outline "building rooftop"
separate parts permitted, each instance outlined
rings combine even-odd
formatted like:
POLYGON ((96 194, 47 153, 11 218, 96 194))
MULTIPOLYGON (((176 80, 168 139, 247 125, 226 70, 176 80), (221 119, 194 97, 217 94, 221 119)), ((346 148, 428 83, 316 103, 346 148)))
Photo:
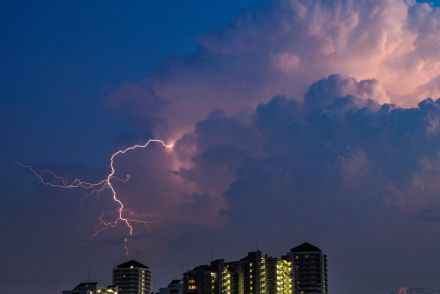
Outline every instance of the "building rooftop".
POLYGON ((317 247, 307 242, 305 242, 291 249, 292 252, 299 252, 297 253, 304 252, 321 252, 321 250, 317 247))
POLYGON ((149 267, 135 260, 130 260, 117 266, 117 268, 132 268, 130 267, 137 268, 147 268, 149 267))
POLYGON ((179 286, 183 283, 182 282, 180 279, 174 279, 176 280, 172 280, 169 284, 168 287, 179 286))
POLYGON ((82 282, 84 283, 80 283, 72 290, 81 290, 92 289, 97 287, 97 282, 82 282))

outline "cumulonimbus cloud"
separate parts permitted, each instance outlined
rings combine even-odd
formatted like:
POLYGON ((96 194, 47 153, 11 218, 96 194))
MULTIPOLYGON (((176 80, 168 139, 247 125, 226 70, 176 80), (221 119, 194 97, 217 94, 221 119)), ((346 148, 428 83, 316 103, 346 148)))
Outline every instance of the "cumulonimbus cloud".
MULTIPOLYGON (((158 226, 214 226, 226 223, 263 222, 277 221, 279 217, 298 218, 298 214, 289 216, 289 208, 300 207, 303 214, 320 212, 330 215, 344 209, 374 213, 389 210, 401 217, 413 216, 429 208, 440 207, 440 202, 435 195, 438 188, 440 152, 440 102, 429 99, 422 100, 417 107, 403 108, 390 104, 382 104, 373 99, 379 86, 376 80, 362 80, 340 75, 332 75, 315 82, 308 87, 303 99, 294 99, 283 96, 276 96, 249 112, 232 114, 218 109, 214 110, 196 124, 193 131, 185 133, 175 144, 173 160, 169 162, 163 161, 154 164, 143 182, 148 186, 131 186, 125 195, 152 194, 141 201, 135 200, 158 213, 158 226), (263 213, 269 209, 280 213, 263 213), (156 175, 158 165, 163 172, 156 175)), ((137 174, 142 178, 144 172, 140 169, 137 174)), ((187 228, 172 229, 179 232, 187 228)))
POLYGON ((323 77, 336 73, 362 80, 376 80, 378 84, 374 99, 379 102, 391 102, 401 106, 414 106, 427 97, 440 97, 440 10, 429 5, 411 1, 395 0, 391 1, 369 0, 358 1, 350 0, 327 1, 282 0, 274 2, 269 9, 252 12, 237 18, 235 22, 221 31, 202 37, 198 53, 190 58, 178 59, 168 63, 155 73, 150 75, 139 85, 124 85, 110 100, 120 106, 128 105, 134 115, 142 118, 148 122, 161 121, 154 126, 156 135, 179 136, 182 132, 192 129, 196 121, 202 118, 214 108, 220 108, 229 113, 250 109, 276 95, 286 95, 300 100, 310 84, 323 77), (147 109, 155 109, 154 113, 147 109))
POLYGON ((371 80, 360 81, 339 75, 333 75, 312 84, 306 93, 303 102, 278 95, 268 102, 260 104, 246 120, 240 115, 228 115, 216 110, 197 124, 192 139, 177 143, 194 145, 193 166, 190 170, 183 169, 180 175, 213 195, 226 198, 230 218, 242 221, 251 216, 249 207, 265 211, 271 203, 274 209, 288 208, 315 201, 322 203, 339 203, 350 207, 356 203, 364 203, 367 208, 381 209, 392 208, 404 215, 411 215, 424 208, 440 206, 440 202, 435 195, 437 190, 440 128, 440 100, 425 99, 415 108, 401 108, 391 104, 381 104, 369 97, 371 80))
MULTIPOLYGON (((172 60, 139 83, 125 83, 108 98, 109 103, 128 118, 134 125, 157 137, 176 140, 176 159, 166 167, 181 183, 173 186, 172 201, 165 201, 167 209, 158 211, 165 225, 184 218, 187 210, 204 212, 204 224, 224 223, 226 217, 233 222, 243 204, 240 199, 246 193, 258 196, 278 206, 286 190, 291 195, 306 195, 306 199, 318 198, 319 191, 310 187, 326 187, 330 195, 359 195, 355 200, 366 199, 375 205, 388 205, 408 214, 423 208, 432 201, 437 155, 425 146, 434 146, 440 123, 436 110, 438 103, 425 98, 440 96, 440 9, 413 1, 345 0, 332 1, 308 0, 275 0, 269 8, 248 13, 237 18, 234 23, 220 31, 202 36, 198 52, 191 57, 172 60), (254 188, 272 177, 269 171, 280 169, 286 172, 253 193, 254 188), (416 189, 425 191, 415 200, 416 189), (372 191, 365 183, 375 183, 372 191), (264 177, 251 185, 258 176, 264 177), (269 190, 276 186, 285 188, 269 190)), ((130 191, 134 196, 143 192, 130 191)), ((188 223, 197 223, 188 218, 188 223)), ((354 197, 347 197, 350 203, 354 197)))

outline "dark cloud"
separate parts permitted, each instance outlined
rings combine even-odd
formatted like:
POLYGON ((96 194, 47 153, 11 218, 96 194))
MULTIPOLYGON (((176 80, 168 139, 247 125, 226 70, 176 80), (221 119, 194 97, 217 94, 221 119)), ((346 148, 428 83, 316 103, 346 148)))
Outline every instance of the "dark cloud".
MULTIPOLYGON (((238 177, 226 194, 233 210, 243 208, 245 202, 252 206, 252 198, 260 194, 273 200, 270 195, 275 197, 285 193, 290 194, 276 203, 281 207, 289 198, 300 202, 317 196, 322 201, 326 201, 322 194, 332 197, 340 197, 357 188, 367 199, 377 197, 382 204, 404 206, 406 201, 411 202, 411 197, 422 197, 412 192, 414 176, 418 176, 421 183, 420 172, 427 167, 421 164, 423 160, 431 162, 437 158, 440 145, 438 123, 440 100, 427 99, 421 102, 417 108, 404 109, 387 104, 381 105, 368 98, 360 97, 370 81, 360 81, 335 75, 319 81, 310 86, 303 104, 283 97, 275 97, 272 101, 258 106, 252 118, 252 126, 259 135, 254 137, 254 146, 259 146, 260 150, 246 153, 240 157, 245 164, 232 169, 238 177), (347 85, 351 84, 348 90, 340 90, 347 85), (243 202, 232 204, 243 197, 243 202), (321 91, 323 98, 318 98, 321 91), (272 188, 277 190, 270 192, 272 188)), ((265 201, 256 201, 262 204, 264 209, 265 201)), ((210 158, 199 154, 206 160, 210 158)))
POLYGON ((376 81, 358 81, 352 78, 338 75, 332 75, 311 85, 304 98, 304 103, 281 96, 274 97, 271 101, 259 105, 253 114, 230 116, 216 110, 197 124, 194 133, 186 135, 178 144, 192 150, 192 167, 180 169, 180 174, 183 178, 194 183, 203 191, 209 191, 219 196, 225 192, 227 207, 227 215, 233 219, 254 218, 250 215, 252 207, 256 216, 267 208, 288 209, 289 205, 296 206, 313 203, 324 208, 335 200, 341 207, 333 205, 334 210, 342 209, 347 202, 356 205, 363 202, 366 207, 375 206, 379 208, 393 207, 405 213, 405 209, 412 209, 421 196, 413 190, 427 186, 426 169, 432 167, 425 164, 436 159, 440 141, 437 126, 440 102, 429 99, 422 101, 417 108, 400 108, 390 104, 381 105, 372 100, 376 81))

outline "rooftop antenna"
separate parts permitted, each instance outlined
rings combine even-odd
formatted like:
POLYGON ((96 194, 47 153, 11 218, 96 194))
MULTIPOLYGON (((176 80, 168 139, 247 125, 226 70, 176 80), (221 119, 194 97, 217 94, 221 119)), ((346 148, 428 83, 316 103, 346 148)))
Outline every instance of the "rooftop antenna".
POLYGON ((88 271, 88 282, 91 282, 91 267, 89 264, 88 271))
POLYGON ((210 252, 210 262, 213 261, 213 250, 211 247, 210 252))

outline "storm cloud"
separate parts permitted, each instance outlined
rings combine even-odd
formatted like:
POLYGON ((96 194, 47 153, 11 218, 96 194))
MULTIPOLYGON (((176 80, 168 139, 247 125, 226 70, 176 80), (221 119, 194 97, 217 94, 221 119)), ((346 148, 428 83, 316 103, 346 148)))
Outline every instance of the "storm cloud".
POLYGON ((213 181, 217 183, 230 179, 229 183, 223 183, 224 195, 230 207, 227 213, 230 217, 246 218, 248 208, 260 203, 262 211, 269 206, 290 209, 288 203, 293 206, 306 205, 310 201, 320 203, 325 207, 336 200, 343 205, 365 203, 365 207, 392 208, 403 214, 411 214, 424 207, 438 206, 438 201, 435 197, 439 143, 440 100, 426 99, 413 108, 403 108, 390 104, 379 104, 365 93, 365 84, 375 84, 374 81, 357 81, 353 78, 333 75, 311 84, 304 97, 304 102, 282 96, 276 96, 266 103, 260 104, 252 114, 229 116, 219 111, 214 111, 196 125, 192 141, 185 140, 180 144, 194 144, 193 149, 197 150, 193 157, 194 167, 189 170, 183 169, 181 175, 189 181, 197 183, 200 187, 213 181))
MULTIPOLYGON (((286 95, 300 100, 310 84, 323 77, 336 73, 353 77, 359 80, 376 79, 382 86, 376 90, 375 100, 382 103, 389 102, 408 107, 414 106, 426 97, 440 97, 440 42, 438 32, 440 28, 440 11, 427 4, 399 0, 387 1, 352 1, 348 0, 322 1, 281 0, 273 2, 268 8, 250 12, 237 18, 234 23, 218 32, 207 34, 201 38, 198 52, 189 58, 171 60, 148 77, 138 86, 124 86, 118 91, 119 105, 131 105, 133 112, 138 114, 143 109, 158 109, 152 106, 152 93, 166 104, 152 116, 167 122, 156 126, 155 135, 175 137, 192 128, 195 122, 203 117, 214 108, 220 108, 230 113, 252 108, 276 95, 286 95), (144 99, 132 99, 134 87, 147 89, 144 99)), ((144 111, 144 120, 151 115, 150 111, 144 111)))

